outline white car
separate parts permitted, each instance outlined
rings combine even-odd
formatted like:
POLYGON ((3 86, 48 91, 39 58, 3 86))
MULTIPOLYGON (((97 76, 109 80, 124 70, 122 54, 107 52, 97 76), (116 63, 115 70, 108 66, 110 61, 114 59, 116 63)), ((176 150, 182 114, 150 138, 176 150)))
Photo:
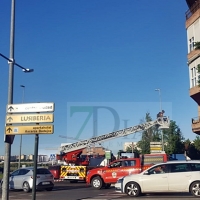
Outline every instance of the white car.
POLYGON ((143 193, 170 192, 170 193, 175 192, 187 192, 191 193, 194 197, 200 197, 200 161, 191 160, 189 161, 171 161, 163 163, 157 164, 144 171, 139 174, 134 174, 120 178, 115 185, 116 192, 121 192, 133 197, 137 197, 143 193))
MULTIPOLYGON (((32 167, 24 167, 26 168, 21 168, 15 171, 10 174, 9 184, 9 188, 12 190, 15 189, 13 190, 21 189, 25 191, 23 192, 30 192, 33 186, 33 172, 34 168, 32 167)), ((36 189, 44 189, 48 191, 50 191, 53 189, 54 185, 54 180, 53 176, 49 170, 45 168, 39 167, 41 168, 37 168, 36 185, 36 189)), ((1 188, 3 184, 3 179, 1 182, 1 188)))

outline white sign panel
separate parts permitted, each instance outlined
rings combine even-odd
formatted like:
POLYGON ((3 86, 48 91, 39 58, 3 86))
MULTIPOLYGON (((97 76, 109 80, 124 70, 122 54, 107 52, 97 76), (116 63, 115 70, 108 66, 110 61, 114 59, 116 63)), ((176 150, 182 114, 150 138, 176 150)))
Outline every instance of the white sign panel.
POLYGON ((6 112, 9 113, 23 113, 40 112, 53 112, 54 110, 54 103, 25 103, 21 104, 8 104, 7 107, 6 112))

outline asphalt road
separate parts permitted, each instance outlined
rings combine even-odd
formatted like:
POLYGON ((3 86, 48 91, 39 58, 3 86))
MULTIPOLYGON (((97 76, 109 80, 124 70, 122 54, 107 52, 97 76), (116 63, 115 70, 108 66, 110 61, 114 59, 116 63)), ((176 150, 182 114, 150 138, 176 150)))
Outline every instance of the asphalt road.
MULTIPOLYGON (((36 194, 36 200, 110 200, 114 199, 129 200, 141 199, 156 200, 154 199, 163 200, 171 199, 174 200, 186 200, 193 199, 193 198, 190 194, 186 193, 172 194, 154 194, 146 195, 135 198, 129 197, 126 195, 118 193, 116 193, 113 187, 109 189, 96 190, 88 186, 84 183, 75 183, 61 182, 57 182, 59 183, 55 183, 55 187, 53 191, 47 192, 49 191, 37 191, 36 194)), ((9 200, 32 200, 32 193, 25 193, 22 191, 9 191, 9 200)), ((1 190, 0 192, 0 198, 2 195, 1 190)))

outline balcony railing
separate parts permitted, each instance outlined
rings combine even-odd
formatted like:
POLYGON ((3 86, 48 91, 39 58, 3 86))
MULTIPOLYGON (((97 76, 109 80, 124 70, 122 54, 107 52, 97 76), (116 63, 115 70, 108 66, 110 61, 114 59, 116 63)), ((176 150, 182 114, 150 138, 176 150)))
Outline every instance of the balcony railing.
POLYGON ((195 124, 200 123, 200 117, 194 117, 196 118, 192 118, 192 124, 195 124))
POLYGON ((200 117, 195 117, 197 118, 193 118, 192 121, 192 131, 197 134, 200 135, 200 117))
POLYGON ((186 20, 190 18, 192 15, 193 14, 200 8, 200 1, 197 1, 190 9, 186 11, 185 16, 186 14, 186 20))

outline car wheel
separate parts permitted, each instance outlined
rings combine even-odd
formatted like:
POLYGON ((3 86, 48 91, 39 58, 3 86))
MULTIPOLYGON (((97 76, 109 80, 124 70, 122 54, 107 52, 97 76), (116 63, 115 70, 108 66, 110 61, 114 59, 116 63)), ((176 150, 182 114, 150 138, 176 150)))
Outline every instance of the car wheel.
POLYGON ((192 195, 196 197, 200 197, 200 181, 195 181, 197 182, 192 183, 190 187, 190 191, 192 195))
POLYGON ((92 187, 96 189, 101 189, 103 185, 103 181, 102 181, 101 177, 97 176, 93 178, 91 182, 92 187))
POLYGON ((30 192, 30 187, 28 182, 24 182, 23 185, 23 191, 27 193, 30 192))
POLYGON ((53 189, 53 187, 49 187, 51 188, 46 188, 47 191, 52 191, 53 189))
POLYGON ((137 183, 133 182, 130 182, 126 184, 125 189, 125 193, 130 196, 135 197, 139 196, 141 194, 141 190, 140 187, 137 183))
POLYGON ((109 189, 111 185, 112 184, 105 184, 104 187, 105 189, 109 189))

